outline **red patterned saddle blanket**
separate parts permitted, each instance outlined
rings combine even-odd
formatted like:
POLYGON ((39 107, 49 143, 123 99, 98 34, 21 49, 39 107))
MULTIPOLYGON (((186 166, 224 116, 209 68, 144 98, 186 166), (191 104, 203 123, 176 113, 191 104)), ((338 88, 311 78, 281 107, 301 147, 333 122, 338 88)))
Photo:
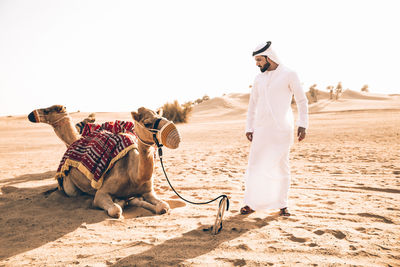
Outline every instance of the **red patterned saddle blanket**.
POLYGON ((91 182, 92 187, 96 189, 100 188, 103 182, 104 175, 114 166, 115 162, 125 156, 129 151, 137 146, 137 137, 134 131, 134 122, 116 120, 115 122, 107 122, 101 125, 88 123, 84 127, 81 138, 70 145, 64 155, 57 170, 56 179, 63 179, 72 167, 78 168, 91 182))

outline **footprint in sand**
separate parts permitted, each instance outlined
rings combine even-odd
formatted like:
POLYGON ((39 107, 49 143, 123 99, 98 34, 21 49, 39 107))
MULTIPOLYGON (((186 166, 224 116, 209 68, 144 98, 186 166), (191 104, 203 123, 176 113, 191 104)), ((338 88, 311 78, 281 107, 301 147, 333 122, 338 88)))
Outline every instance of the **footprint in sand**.
POLYGON ((379 219, 383 221, 385 223, 392 224, 395 222, 391 221, 391 220, 379 215, 368 213, 359 213, 356 215, 363 217, 367 217, 379 219))
POLYGON ((241 250, 250 251, 252 250, 248 245, 244 244, 240 244, 234 247, 241 250))
POLYGON ((299 207, 317 207, 317 205, 313 204, 298 204, 299 207))
POLYGON ((315 233, 313 234, 322 235, 326 232, 325 231, 319 230, 318 230, 313 232, 315 233))
POLYGON ((305 238, 297 237, 291 234, 289 236, 289 240, 296 242, 303 243, 307 242, 308 240, 309 242, 309 238, 305 238))
POLYGON ((186 203, 182 201, 178 200, 174 200, 170 199, 165 201, 169 204, 169 205, 171 209, 179 208, 182 207, 186 206, 186 203))
POLYGON ((347 236, 344 233, 338 230, 328 230, 327 232, 332 234, 332 235, 338 239, 343 239, 347 236))
POLYGON ((360 227, 354 229, 362 233, 366 233, 366 228, 360 227))
POLYGON ((314 234, 321 235, 326 234, 324 233, 329 233, 333 235, 335 238, 339 239, 343 239, 347 236, 344 233, 338 230, 332 230, 328 229, 330 230, 324 230, 326 231, 320 230, 314 231, 314 234))
POLYGON ((292 216, 296 215, 294 214, 291 215, 291 217, 287 217, 281 216, 280 218, 286 221, 294 222, 298 222, 299 220, 300 219, 296 219, 292 217, 292 216))
POLYGON ((356 250, 358 249, 354 246, 353 245, 349 245, 349 248, 354 251, 355 250, 356 250))
POLYGON ((165 190, 169 190, 169 188, 170 187, 166 186, 162 185, 164 186, 160 186, 160 189, 165 190))
POLYGON ((221 258, 216 258, 216 260, 221 261, 222 261, 229 264, 229 265, 238 266, 247 266, 248 264, 246 260, 242 259, 237 259, 221 258))

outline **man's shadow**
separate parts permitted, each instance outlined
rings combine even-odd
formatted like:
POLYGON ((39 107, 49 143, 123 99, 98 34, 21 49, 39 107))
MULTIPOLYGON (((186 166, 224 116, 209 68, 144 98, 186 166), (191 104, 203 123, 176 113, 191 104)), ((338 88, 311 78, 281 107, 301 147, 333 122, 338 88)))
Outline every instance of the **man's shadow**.
POLYGON ((184 233, 182 236, 168 240, 141 253, 128 256, 116 262, 113 266, 177 266, 186 260, 195 258, 208 253, 217 248, 220 244, 237 238, 249 231, 253 229, 259 229, 267 225, 278 218, 278 214, 268 216, 264 218, 246 218, 249 216, 237 214, 223 221, 223 229, 218 235, 211 235, 210 231, 205 231, 205 227, 203 226, 191 231, 184 233))
MULTIPOLYGON (((47 172, 39 174, 28 174, 13 178, 2 180, 0 199, 0 260, 34 249, 54 241, 75 230, 80 227, 85 227, 85 224, 94 224, 108 219, 114 221, 103 210, 97 209, 92 207, 93 196, 83 194, 77 197, 71 198, 56 189, 57 184, 54 179, 54 184, 35 187, 15 187, 19 183, 30 182, 35 181, 39 182, 54 177, 55 172, 47 172)), ((152 212, 142 209, 137 210, 130 210, 131 217, 136 217, 153 216, 152 212)))

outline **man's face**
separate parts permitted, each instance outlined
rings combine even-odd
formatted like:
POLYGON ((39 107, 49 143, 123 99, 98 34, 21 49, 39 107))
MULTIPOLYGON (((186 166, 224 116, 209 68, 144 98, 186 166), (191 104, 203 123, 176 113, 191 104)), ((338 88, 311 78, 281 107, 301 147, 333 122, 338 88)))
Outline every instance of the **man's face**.
POLYGON ((264 56, 255 56, 256 65, 259 67, 261 72, 265 72, 270 67, 270 63, 268 62, 266 57, 264 56))
POLYGON ((256 65, 261 69, 267 64, 267 59, 263 56, 255 56, 256 65))

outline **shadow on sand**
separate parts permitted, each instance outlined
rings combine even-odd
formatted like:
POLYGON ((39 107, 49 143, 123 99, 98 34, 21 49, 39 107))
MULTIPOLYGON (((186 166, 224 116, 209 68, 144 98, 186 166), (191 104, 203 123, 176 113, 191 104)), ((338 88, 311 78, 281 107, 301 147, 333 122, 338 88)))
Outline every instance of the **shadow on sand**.
MULTIPOLYGON (((93 197, 85 194, 75 198, 67 197, 59 191, 50 192, 57 184, 43 186, 22 188, 13 186, 20 182, 36 180, 42 180, 49 179, 50 172, 40 174, 24 175, 20 177, 16 177, 14 182, 10 179, 1 187, 0 204, 0 255, 0 262, 11 257, 37 248, 61 238, 67 234, 73 232, 84 224, 93 224, 110 219, 103 210, 93 209, 92 204, 93 197)), ((198 227, 177 237, 156 245, 141 253, 131 255, 116 262, 114 266, 156 266, 175 265, 211 252, 223 243, 237 238, 253 229, 258 229, 268 225, 271 221, 276 220, 278 215, 270 216, 263 218, 248 218, 242 215, 235 215, 224 219, 224 228, 218 235, 214 236, 209 232, 203 231, 205 226, 198 227), (188 251, 188 247, 193 248, 188 251)), ((154 216, 151 212, 140 208, 124 210, 125 218, 144 217, 154 216)), ((170 203, 170 205, 178 207, 185 204, 170 203)))
MULTIPOLYGON (((272 216, 268 216, 264 218, 258 218, 246 219, 247 216, 237 214, 224 220, 223 230, 216 236, 211 235, 210 232, 205 232, 203 226, 191 231, 185 233, 181 236, 173 239, 168 240, 141 253, 129 256, 122 259, 115 263, 113 266, 177 266, 186 260, 192 259, 211 252, 224 242, 230 241, 239 237, 245 233, 253 229, 258 229, 268 225, 272 221, 276 220, 278 218, 278 214, 272 216)), ((230 263, 235 265, 235 261, 230 263)), ((221 254, 221 260, 223 260, 222 256, 221 254)))
MULTIPOLYGON (((75 198, 69 198, 59 191, 52 191, 56 186, 56 182, 52 185, 22 188, 13 186, 18 183, 29 181, 44 180, 50 178, 54 172, 47 172, 40 174, 32 174, 24 175, 10 179, 2 180, 3 186, 1 187, 0 204, 0 261, 21 253, 32 250, 60 238, 69 233, 74 231, 85 223, 91 224, 103 221, 108 219, 113 220, 102 210, 96 209, 92 207, 92 203, 93 197, 88 195, 82 195, 75 198)), ((131 216, 138 217, 153 216, 151 212, 141 209, 132 213, 131 216)))
POLYGON ((2 179, 1 182, 3 184, 3 188, 5 186, 11 186, 19 183, 36 181, 48 179, 55 177, 56 172, 54 171, 48 171, 44 173, 31 174, 27 174, 12 178, 2 179))

